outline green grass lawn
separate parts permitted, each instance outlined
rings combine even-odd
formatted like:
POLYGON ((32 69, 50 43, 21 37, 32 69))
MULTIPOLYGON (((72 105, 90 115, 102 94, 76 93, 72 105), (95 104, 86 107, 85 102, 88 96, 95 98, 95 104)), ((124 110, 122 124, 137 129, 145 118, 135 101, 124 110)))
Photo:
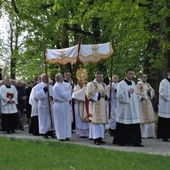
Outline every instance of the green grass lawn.
POLYGON ((161 156, 145 154, 140 153, 126 152, 110 150, 99 148, 95 148, 73 144, 67 143, 63 143, 56 141, 47 141, 28 139, 21 139, 0 137, 0 170, 62 170, 134 170, 166 170, 170 169, 170 156, 161 156))

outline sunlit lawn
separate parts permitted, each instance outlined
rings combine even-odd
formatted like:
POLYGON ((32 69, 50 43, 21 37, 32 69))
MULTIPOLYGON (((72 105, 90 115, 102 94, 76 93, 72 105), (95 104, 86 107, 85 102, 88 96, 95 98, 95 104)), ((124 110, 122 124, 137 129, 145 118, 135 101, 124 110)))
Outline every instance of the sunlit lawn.
POLYGON ((67 143, 63 143, 56 141, 48 141, 29 139, 22 139, 10 138, 0 137, 0 170, 52 170, 67 170, 71 169, 78 170, 127 170, 135 169, 134 170, 140 169, 147 170, 166 170, 170 169, 170 157, 153 155, 138 153, 126 152, 96 148, 67 143))

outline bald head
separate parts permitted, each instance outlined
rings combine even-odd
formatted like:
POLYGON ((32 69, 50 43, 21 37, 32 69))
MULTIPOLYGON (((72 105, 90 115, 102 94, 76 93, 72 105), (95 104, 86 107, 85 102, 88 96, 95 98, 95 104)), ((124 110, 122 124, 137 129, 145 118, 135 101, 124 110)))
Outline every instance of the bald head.
POLYGON ((117 75, 113 75, 112 80, 115 84, 116 83, 119 81, 119 77, 117 75))
POLYGON ((55 76, 56 83, 57 82, 63 82, 63 75, 61 73, 57 73, 55 76))
POLYGON ((45 83, 49 83, 48 82, 47 76, 44 72, 41 76, 41 81, 45 83))

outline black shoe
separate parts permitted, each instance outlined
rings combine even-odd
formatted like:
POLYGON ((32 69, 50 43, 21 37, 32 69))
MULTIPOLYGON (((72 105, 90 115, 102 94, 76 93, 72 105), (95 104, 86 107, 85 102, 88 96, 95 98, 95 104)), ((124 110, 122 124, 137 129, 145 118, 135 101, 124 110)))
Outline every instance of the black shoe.
POLYGON ((115 130, 111 129, 110 128, 108 132, 110 136, 114 137, 115 133, 115 130))
POLYGON ((100 139, 94 139, 94 144, 99 145, 101 144, 99 140, 100 139))
POLYGON ((50 138, 46 135, 43 135, 44 140, 45 139, 49 139, 50 138))
POLYGON ((128 146, 125 144, 119 144, 119 146, 128 146))
POLYGON ((55 135, 51 135, 51 138, 56 138, 56 136, 55 135))
POLYGON ((7 131, 7 134, 12 134, 12 132, 11 131, 7 131))
POLYGON ((68 141, 71 139, 67 138, 64 140, 68 141))
MULTIPOLYGON (((89 138, 87 136, 80 136, 80 138, 89 138)), ((89 140, 90 140, 91 139, 89 139, 89 140)))
POLYGON ((101 144, 105 144, 106 142, 101 140, 100 142, 101 144))
POLYGON ((20 131, 24 131, 24 128, 20 128, 20 131))
POLYGON ((101 144, 105 144, 106 142, 101 139, 103 138, 100 138, 98 139, 101 144))
POLYGON ((10 131, 13 133, 15 133, 15 130, 10 131))
POLYGON ((64 142, 66 140, 62 139, 59 139, 59 141, 64 142))
POLYGON ((165 142, 169 142, 170 141, 166 138, 163 138, 164 143, 165 142))
POLYGON ((144 145, 140 144, 135 144, 132 146, 137 147, 144 147, 144 145))
POLYGON ((98 145, 102 144, 101 143, 97 141, 95 144, 98 145))

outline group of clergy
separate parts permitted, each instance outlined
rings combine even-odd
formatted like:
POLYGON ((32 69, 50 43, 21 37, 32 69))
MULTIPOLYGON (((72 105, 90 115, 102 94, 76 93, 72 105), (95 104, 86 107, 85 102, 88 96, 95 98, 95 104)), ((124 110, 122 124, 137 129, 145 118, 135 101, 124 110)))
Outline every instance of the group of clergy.
POLYGON ((147 74, 142 73, 140 76, 140 80, 137 84, 133 81, 134 73, 132 69, 127 69, 125 73, 125 79, 118 83, 118 76, 114 74, 112 81, 114 82, 107 86, 103 82, 103 72, 96 72, 94 80, 83 87, 80 82, 75 88, 73 98, 75 98, 78 106, 77 112, 79 117, 78 122, 79 122, 77 127, 79 136, 84 134, 79 134, 81 129, 85 132, 85 128, 89 127, 89 133, 86 131, 85 135, 94 140, 95 145, 99 145, 105 143, 102 139, 104 138, 104 134, 106 126, 109 122, 109 135, 114 136, 113 140, 113 144, 117 144, 123 146, 128 145, 138 147, 143 147, 142 142, 142 138, 162 138, 163 141, 168 142, 170 137, 170 75, 170 71, 167 71, 167 78, 163 79, 160 84, 159 89, 158 119, 158 123, 157 134, 156 133, 156 127, 155 129, 156 119, 151 100, 152 100, 155 94, 153 89, 147 81, 147 74), (110 97, 110 107, 108 104, 108 100, 110 97), (84 108, 83 105, 83 100, 84 102, 84 108), (90 123, 87 121, 90 120, 90 123))
MULTIPOLYGON (((32 88, 29 101, 32 107, 31 114, 31 120, 30 133, 43 135, 43 137, 47 139, 50 137, 55 138, 56 136, 58 140, 63 141, 70 140, 72 133, 72 125, 73 119, 75 119, 76 127, 75 125, 77 135, 83 138, 94 139, 94 144, 100 145, 106 142, 103 140, 106 127, 109 123, 109 133, 113 138, 113 144, 124 146, 126 145, 142 147, 142 138, 155 137, 155 116, 151 102, 154 95, 154 90, 147 81, 147 74, 141 74, 141 80, 137 84, 133 81, 134 73, 132 69, 127 69, 125 73, 126 78, 118 83, 119 80, 117 75, 113 75, 113 83, 107 86, 103 81, 103 73, 100 71, 96 72, 94 80, 86 84, 86 82, 80 80, 74 88, 68 80, 68 82, 64 81, 64 77, 61 73, 57 73, 55 77, 55 82, 54 86, 50 85, 48 77, 45 73, 41 75, 39 83, 32 88)), ((157 138, 161 138, 166 142, 170 136, 170 131, 168 130, 170 126, 170 71, 167 71, 167 78, 161 81, 159 89, 159 105, 157 138)), ((8 125, 5 129, 12 132, 16 129, 13 124, 17 110, 16 106, 17 102, 17 91, 10 83, 8 77, 1 89, 1 110, 3 122, 3 125, 8 125)))

